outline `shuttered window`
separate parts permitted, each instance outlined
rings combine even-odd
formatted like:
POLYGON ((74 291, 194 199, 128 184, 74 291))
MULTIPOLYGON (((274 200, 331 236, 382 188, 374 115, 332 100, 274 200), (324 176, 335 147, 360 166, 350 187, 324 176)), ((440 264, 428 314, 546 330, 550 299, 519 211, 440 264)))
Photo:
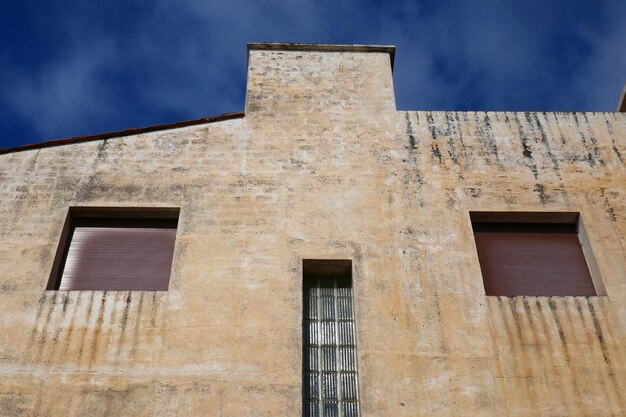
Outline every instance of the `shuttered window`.
POLYGON ((84 218, 71 218, 70 228, 64 246, 63 256, 57 274, 53 289, 64 290, 124 290, 147 291, 164 291, 168 290, 178 219, 84 218))
POLYGON ((359 417, 354 311, 351 280, 351 263, 347 261, 312 261, 307 265, 305 260, 303 293, 303 416, 308 417, 359 417))
POLYGON ((501 296, 591 296, 596 294, 591 276, 581 247, 576 223, 535 223, 473 222, 473 228, 486 294, 501 296))

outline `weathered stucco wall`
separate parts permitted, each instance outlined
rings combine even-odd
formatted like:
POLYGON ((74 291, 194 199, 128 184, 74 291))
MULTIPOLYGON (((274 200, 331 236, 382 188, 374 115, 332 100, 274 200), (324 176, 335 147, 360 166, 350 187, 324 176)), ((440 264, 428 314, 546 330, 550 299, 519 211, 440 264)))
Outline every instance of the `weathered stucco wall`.
POLYGON ((615 113, 406 112, 395 110, 389 55, 381 52, 257 50, 251 50, 245 118, 186 128, 0 155, 0 415, 133 415, 298 416, 301 411, 301 285, 303 257, 353 259, 361 406, 362 416, 621 416, 626 414, 626 204, 626 116, 615 113), (67 292, 44 291, 69 206, 181 207, 169 292, 67 292), (600 297, 485 297, 468 211, 580 211, 608 295, 600 297))

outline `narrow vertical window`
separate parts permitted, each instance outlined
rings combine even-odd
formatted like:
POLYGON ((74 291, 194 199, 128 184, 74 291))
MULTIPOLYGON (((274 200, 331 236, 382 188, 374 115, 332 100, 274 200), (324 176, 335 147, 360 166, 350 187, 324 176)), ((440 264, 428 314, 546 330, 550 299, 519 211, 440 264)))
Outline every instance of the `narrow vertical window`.
POLYGON ((351 267, 351 261, 339 260, 305 260, 303 264, 303 413, 304 417, 358 417, 358 390, 355 331, 351 267))

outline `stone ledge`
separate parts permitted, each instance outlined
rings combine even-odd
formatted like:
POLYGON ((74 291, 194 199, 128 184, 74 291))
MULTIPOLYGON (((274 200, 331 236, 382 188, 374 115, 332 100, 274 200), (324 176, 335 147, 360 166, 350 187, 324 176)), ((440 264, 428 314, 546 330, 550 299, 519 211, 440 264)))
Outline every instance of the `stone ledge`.
POLYGON ((395 53, 395 46, 389 45, 370 45, 348 44, 333 44, 283 43, 261 42, 256 42, 252 43, 247 44, 248 55, 251 50, 272 50, 295 51, 313 51, 336 52, 347 52, 388 53, 390 56, 392 70, 393 68, 395 53))

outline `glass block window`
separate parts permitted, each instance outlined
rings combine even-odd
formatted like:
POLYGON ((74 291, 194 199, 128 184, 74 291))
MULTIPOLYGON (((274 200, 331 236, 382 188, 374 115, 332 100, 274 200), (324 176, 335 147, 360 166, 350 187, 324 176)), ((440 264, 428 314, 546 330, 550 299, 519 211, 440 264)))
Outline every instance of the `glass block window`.
MULTIPOLYGON (((305 268, 304 282, 303 323, 303 396, 305 417, 358 417, 358 393, 355 330, 350 264, 347 274, 344 268, 328 271, 305 268)), ((340 261, 314 261, 318 262, 342 262, 340 261)))

